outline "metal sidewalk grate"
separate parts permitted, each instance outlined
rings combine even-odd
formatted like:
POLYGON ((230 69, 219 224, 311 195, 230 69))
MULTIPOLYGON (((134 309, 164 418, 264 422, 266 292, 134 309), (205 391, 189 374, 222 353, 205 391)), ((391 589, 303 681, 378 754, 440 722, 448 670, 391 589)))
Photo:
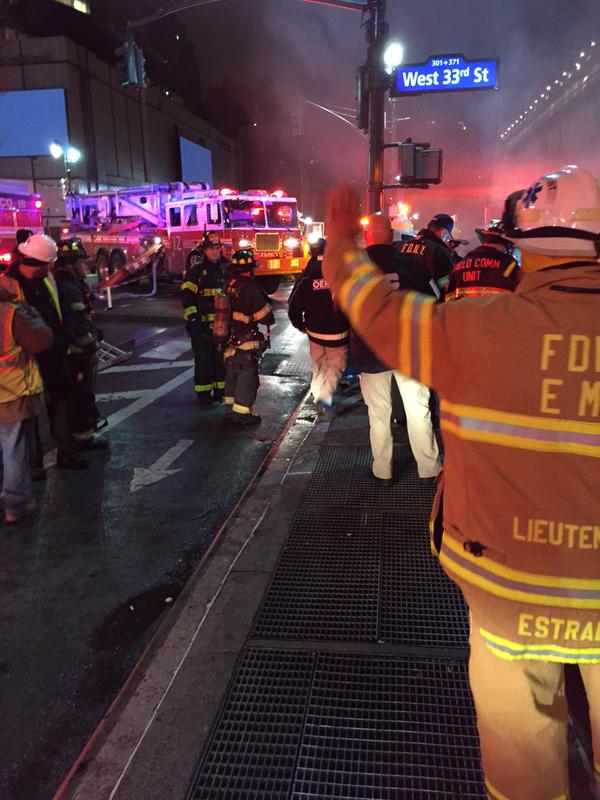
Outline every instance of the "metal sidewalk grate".
POLYGON ((431 798, 465 800, 485 797, 479 765, 478 743, 471 697, 468 687, 466 665, 458 662, 344 654, 322 654, 318 657, 291 800, 337 800, 349 798, 376 800, 431 798))
POLYGON ((379 640, 386 642, 431 647, 467 647, 469 632, 468 614, 460 590, 445 574, 431 552, 426 520, 419 514, 385 514, 381 560, 381 594, 379 640))
POLYGON ((264 651, 250 649, 245 651, 239 664, 226 701, 211 738, 207 752, 202 762, 187 800, 287 800, 294 773, 309 695, 315 657, 312 653, 264 651))
POLYGON ((338 654, 295 651, 272 651, 249 648, 243 653, 227 700, 200 764, 188 800, 346 800, 388 800, 429 798, 470 800, 484 797, 472 703, 467 683, 466 665, 461 662, 344 653, 338 654))
POLYGON ((346 446, 338 444, 325 444, 321 449, 318 462, 307 486, 303 499, 304 503, 323 506, 354 507, 365 509, 409 509, 421 511, 428 514, 433 501, 435 487, 421 483, 414 458, 408 448, 400 446, 394 447, 394 466, 395 484, 390 487, 381 486, 371 475, 371 451, 368 445, 346 446))
POLYGON ((253 635, 260 638, 332 640, 337 641, 377 641, 382 527, 382 515, 323 509, 317 513, 301 510, 297 513, 275 574, 264 601, 253 635))
POLYGON ((299 510, 294 518, 288 539, 256 620, 252 635, 256 638, 269 639, 372 642, 385 642, 408 646, 467 647, 468 623, 465 608, 458 588, 447 578, 430 552, 426 515, 362 512, 340 509, 299 510))

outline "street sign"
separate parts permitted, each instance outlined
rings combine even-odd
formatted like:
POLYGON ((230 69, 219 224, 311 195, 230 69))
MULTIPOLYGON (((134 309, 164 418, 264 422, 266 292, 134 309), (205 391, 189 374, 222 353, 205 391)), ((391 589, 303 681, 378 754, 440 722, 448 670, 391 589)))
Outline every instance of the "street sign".
POLYGON ((393 96, 451 91, 491 89, 497 88, 498 59, 478 61, 466 60, 463 55, 451 55, 433 56, 424 64, 402 65, 394 71, 394 82, 391 92, 393 96))

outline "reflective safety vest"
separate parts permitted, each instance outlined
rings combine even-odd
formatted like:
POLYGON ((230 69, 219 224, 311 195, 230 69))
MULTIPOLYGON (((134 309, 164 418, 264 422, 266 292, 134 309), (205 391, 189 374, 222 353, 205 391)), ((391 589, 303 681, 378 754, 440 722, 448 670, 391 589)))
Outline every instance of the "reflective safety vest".
POLYGON ((0 303, 0 403, 9 403, 22 397, 42 394, 43 386, 41 376, 34 358, 21 347, 14 338, 13 329, 14 318, 17 307, 14 303, 5 301, 0 303))

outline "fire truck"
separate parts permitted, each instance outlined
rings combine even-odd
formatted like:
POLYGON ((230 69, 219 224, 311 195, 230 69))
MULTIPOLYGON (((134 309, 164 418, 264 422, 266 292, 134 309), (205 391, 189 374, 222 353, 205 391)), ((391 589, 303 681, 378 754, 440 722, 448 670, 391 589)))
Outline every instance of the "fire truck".
POLYGON ((302 272, 305 264, 296 200, 279 189, 269 193, 265 190, 240 191, 227 187, 215 189, 201 183, 193 184, 176 183, 134 187, 76 195, 67 198, 69 225, 62 230, 63 236, 72 236, 80 239, 102 280, 101 286, 112 286, 143 271, 154 263, 159 276, 180 280, 186 268, 189 254, 198 244, 206 232, 213 233, 225 244, 229 244, 234 249, 253 248, 259 265, 255 274, 267 292, 275 292, 281 279, 302 272))
POLYGON ((28 229, 37 234, 44 232, 42 221, 42 201, 38 195, 21 194, 10 191, 4 192, 0 186, 0 269, 7 269, 13 259, 13 250, 16 244, 16 231, 21 228, 28 229))

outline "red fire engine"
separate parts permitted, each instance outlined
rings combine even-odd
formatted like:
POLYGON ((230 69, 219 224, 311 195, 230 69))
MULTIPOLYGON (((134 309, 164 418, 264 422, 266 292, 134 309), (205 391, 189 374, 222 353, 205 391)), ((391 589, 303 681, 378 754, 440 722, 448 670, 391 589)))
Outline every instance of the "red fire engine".
POLYGON ((260 266, 255 273, 268 292, 275 291, 282 277, 300 273, 305 265, 298 216, 296 199, 279 190, 270 193, 262 190, 237 191, 231 188, 210 189, 207 184, 187 184, 179 183, 136 187, 72 196, 66 199, 71 223, 62 233, 80 238, 106 285, 114 285, 129 276, 141 271, 154 261, 159 275, 180 278, 184 273, 188 256, 207 232, 212 232, 234 249, 253 247, 260 266))
POLYGON ((37 234, 43 233, 42 216, 42 201, 38 195, 21 194, 10 192, 5 192, 0 189, 0 269, 6 269, 13 260, 13 250, 16 245, 16 230, 21 229, 28 229, 37 234))

